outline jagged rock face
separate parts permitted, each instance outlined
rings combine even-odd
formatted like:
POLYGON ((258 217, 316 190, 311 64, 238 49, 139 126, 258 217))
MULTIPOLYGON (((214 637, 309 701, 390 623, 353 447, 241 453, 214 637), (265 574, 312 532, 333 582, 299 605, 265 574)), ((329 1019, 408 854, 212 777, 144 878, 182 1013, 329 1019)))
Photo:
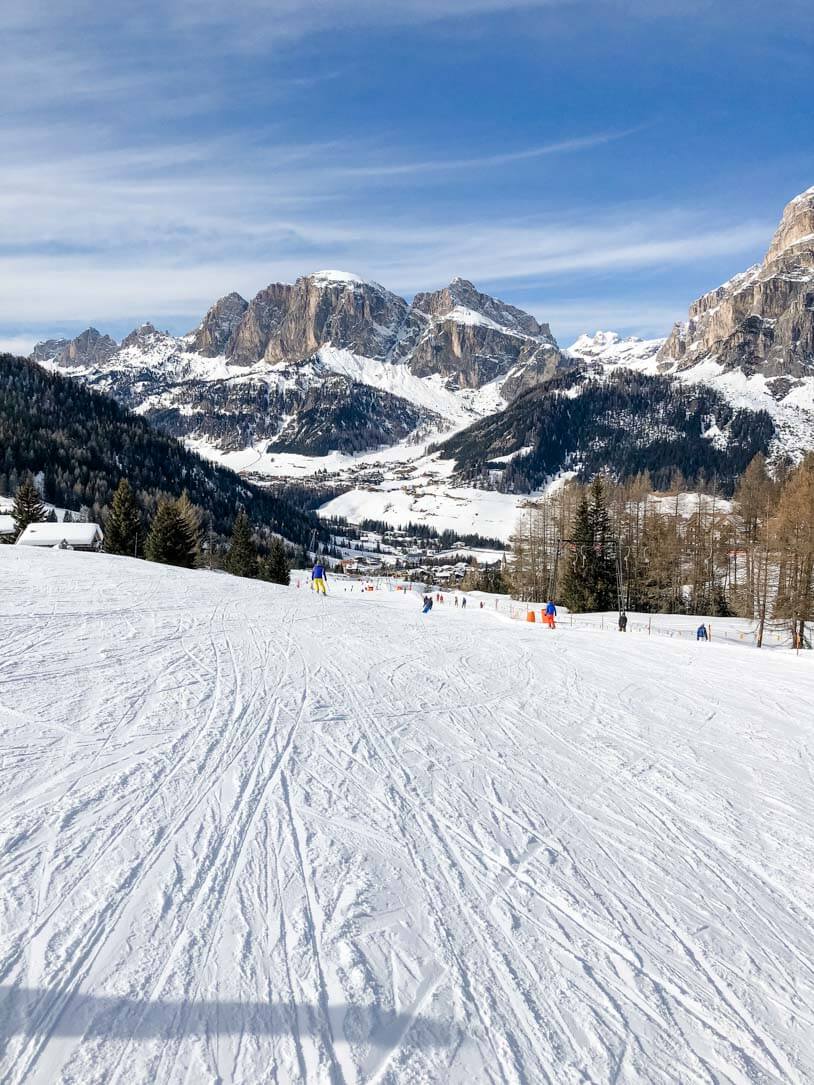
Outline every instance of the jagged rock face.
MULTIPOLYGON (((229 332, 218 302, 196 333, 196 345, 210 324, 215 323, 220 337, 211 339, 211 354, 224 353, 232 365, 252 365, 262 360, 270 365, 291 364, 309 357, 327 343, 361 356, 407 364, 417 376, 442 375, 452 389, 479 388, 522 364, 525 369, 509 384, 513 394, 556 372, 563 360, 547 326, 521 310, 479 292, 470 282, 458 278, 442 290, 417 295, 412 305, 382 287, 339 272, 321 272, 298 279, 294 285, 275 284, 257 293, 229 332)), ((235 301, 228 312, 234 316, 235 301)))
POLYGON ((793 199, 787 206, 764 261, 700 298, 690 307, 688 323, 676 325, 659 353, 658 360, 661 369, 683 371, 706 359, 713 359, 727 370, 739 368, 749 375, 757 371, 769 377, 801 377, 814 373, 814 192, 813 188, 793 199))
POLYGON ((435 292, 416 295, 412 308, 412 333, 402 337, 401 357, 405 357, 412 372, 419 376, 441 375, 452 388, 478 388, 510 373, 502 393, 510 399, 538 382, 550 379, 566 362, 551 334, 548 325, 538 323, 534 317, 513 306, 478 292, 472 283, 462 279, 455 279, 448 287, 435 292))
POLYGON ((534 317, 520 309, 478 291, 470 281, 456 277, 446 288, 430 293, 419 293, 414 297, 413 308, 434 317, 445 317, 458 307, 479 313, 504 328, 512 330, 524 335, 536 337, 543 336, 550 337, 550 327, 546 324, 539 324, 534 317))
POLYGON ((367 357, 381 359, 385 357, 395 341, 399 328, 407 315, 408 307, 404 300, 374 283, 366 283, 348 276, 341 279, 330 278, 332 273, 319 273, 298 279, 291 291, 287 312, 267 340, 263 356, 271 364, 306 357, 328 343, 367 357))
POLYGON ((293 289, 290 284, 272 284, 257 294, 250 303, 228 342, 224 352, 231 363, 238 365, 252 365, 262 359, 271 337, 278 334, 288 310, 293 289))
POLYGON ((565 354, 552 341, 551 345, 544 343, 527 353, 523 351, 516 365, 508 374, 502 386, 503 397, 510 402, 536 386, 545 384, 559 377, 575 367, 575 361, 565 354))
POLYGON ((37 343, 29 356, 31 360, 39 363, 52 361, 68 347, 71 341, 65 338, 51 339, 37 343))
MULTIPOLYGON (((384 358, 394 343, 408 311, 407 302, 379 286, 342 273, 326 272, 300 278, 294 285, 274 284, 259 292, 240 314, 236 314, 237 300, 230 305, 227 321, 219 313, 213 316, 220 332, 216 342, 220 349, 200 353, 224 354, 232 365, 251 365, 263 360, 271 365, 294 362, 308 357, 328 343, 367 357, 384 358)), ((210 312, 199 330, 203 329, 217 306, 210 312)), ((229 295, 234 300, 240 295, 229 295)))
POLYGON ((206 357, 215 357, 225 353, 248 307, 249 303, 237 293, 233 292, 220 299, 210 308, 200 325, 191 334, 190 349, 206 357))
POLYGON ((50 361, 57 365, 72 368, 103 364, 112 357, 118 348, 118 344, 111 337, 101 334, 97 329, 90 327, 72 340, 63 339, 49 340, 36 346, 31 356, 34 361, 50 361))

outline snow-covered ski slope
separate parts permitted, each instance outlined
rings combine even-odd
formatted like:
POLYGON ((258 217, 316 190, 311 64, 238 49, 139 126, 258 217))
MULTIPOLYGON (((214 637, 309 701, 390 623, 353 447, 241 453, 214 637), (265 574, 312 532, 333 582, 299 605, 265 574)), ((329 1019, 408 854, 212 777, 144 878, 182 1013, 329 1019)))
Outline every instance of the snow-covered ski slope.
POLYGON ((671 1083, 810 1083, 814 1078, 814 672, 808 655, 511 623, 486 609, 437 607, 423 620, 417 595, 337 592, 324 601, 307 592, 102 556, 0 547, 0 1080, 9 1085, 260 1082, 671 1083))

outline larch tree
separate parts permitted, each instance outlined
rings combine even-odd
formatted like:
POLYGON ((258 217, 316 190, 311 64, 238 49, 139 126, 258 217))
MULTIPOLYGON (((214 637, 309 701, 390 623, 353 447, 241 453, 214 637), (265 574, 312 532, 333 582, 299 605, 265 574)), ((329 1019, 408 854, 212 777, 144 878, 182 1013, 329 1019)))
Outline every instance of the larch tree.
POLYGON ((774 610, 775 618, 789 620, 793 646, 798 647, 808 646, 810 642, 806 635, 806 624, 814 620, 814 453, 809 453, 800 465, 788 476, 779 498, 776 516, 772 525, 778 570, 778 584, 774 610))

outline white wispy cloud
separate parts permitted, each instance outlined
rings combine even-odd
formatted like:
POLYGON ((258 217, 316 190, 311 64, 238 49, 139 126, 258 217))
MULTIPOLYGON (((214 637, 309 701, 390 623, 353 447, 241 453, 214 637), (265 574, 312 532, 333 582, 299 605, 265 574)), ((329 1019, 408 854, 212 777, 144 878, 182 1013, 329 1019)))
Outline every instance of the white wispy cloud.
POLYGON ((430 159, 422 161, 392 162, 383 162, 334 168, 328 172, 334 176, 361 177, 383 177, 427 173, 438 173, 463 169, 474 170, 533 160, 555 155, 572 153, 605 145, 642 130, 638 127, 616 132, 608 132, 561 140, 529 148, 462 158, 430 159))

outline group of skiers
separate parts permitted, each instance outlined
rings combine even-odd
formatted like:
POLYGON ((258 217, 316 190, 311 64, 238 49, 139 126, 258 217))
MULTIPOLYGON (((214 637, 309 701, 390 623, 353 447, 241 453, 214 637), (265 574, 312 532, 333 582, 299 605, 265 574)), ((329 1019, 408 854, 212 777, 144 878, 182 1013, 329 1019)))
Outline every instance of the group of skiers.
MULTIPOLYGON (((325 566, 318 561, 313 567, 311 574, 311 588, 319 594, 327 595, 327 578, 325 566)), ((545 606, 543 614, 543 623, 552 629, 556 628, 557 609, 555 603, 549 599, 545 606)), ((428 593, 423 596, 422 605, 422 614, 428 614, 432 610, 434 602, 443 603, 444 598, 442 593, 438 592, 434 595, 428 593)), ((706 641, 710 640, 708 628, 702 623, 696 630, 696 641, 706 641)), ((622 610, 618 618, 618 630, 622 633, 626 633, 628 622, 628 615, 622 610)), ((465 596, 460 597, 456 594, 454 598, 454 606, 465 609, 467 605, 467 600, 465 596)), ((480 600, 480 609, 484 608, 484 602, 480 600)))

